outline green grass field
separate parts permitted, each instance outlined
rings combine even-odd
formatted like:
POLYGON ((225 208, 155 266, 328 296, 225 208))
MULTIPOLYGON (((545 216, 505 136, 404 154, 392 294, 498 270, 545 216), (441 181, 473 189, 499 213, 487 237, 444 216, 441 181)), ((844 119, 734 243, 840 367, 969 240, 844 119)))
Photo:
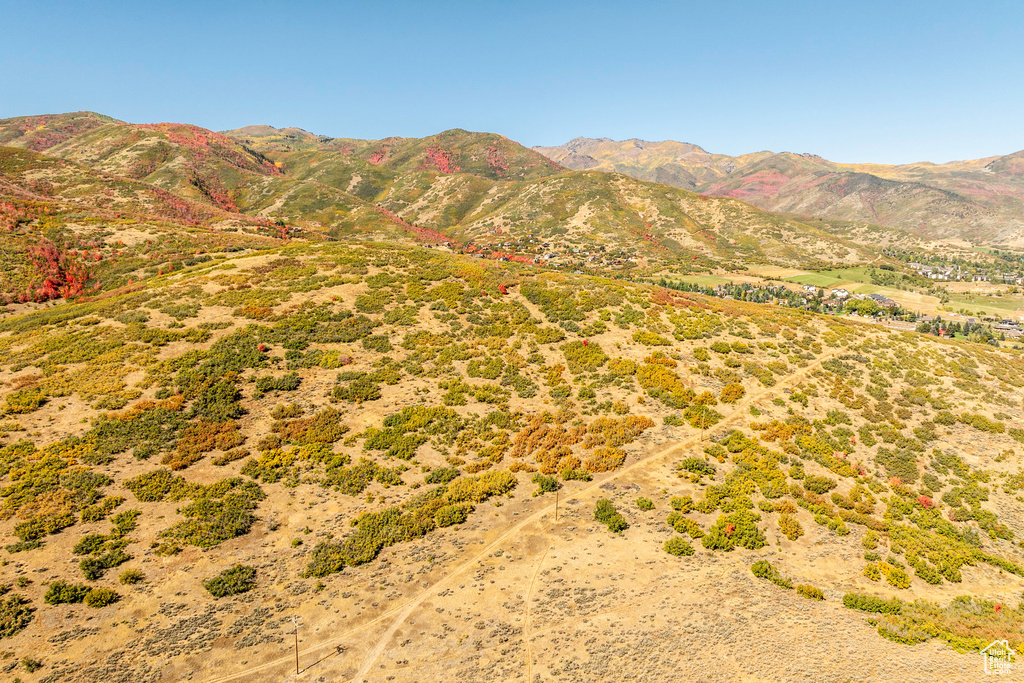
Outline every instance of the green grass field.
POLYGON ((847 281, 846 280, 833 277, 820 273, 809 273, 807 274, 799 275, 786 278, 786 281, 804 285, 812 285, 820 287, 832 287, 847 281))
POLYGON ((962 308, 967 309, 973 313, 983 311, 988 314, 998 316, 1014 314, 1019 309, 1024 307, 1024 296, 1018 295, 1009 295, 1000 297, 982 296, 978 295, 968 296, 961 295, 952 297, 945 305, 948 310, 958 311, 962 308))

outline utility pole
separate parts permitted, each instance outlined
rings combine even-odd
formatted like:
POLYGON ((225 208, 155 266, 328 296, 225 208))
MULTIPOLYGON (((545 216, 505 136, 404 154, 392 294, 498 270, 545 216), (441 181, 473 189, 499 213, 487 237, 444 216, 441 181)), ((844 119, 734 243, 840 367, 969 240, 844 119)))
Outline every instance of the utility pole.
POLYGON ((295 648, 296 676, 300 673, 299 666, 298 632, 299 622, 301 618, 297 616, 293 616, 292 621, 294 626, 295 648))

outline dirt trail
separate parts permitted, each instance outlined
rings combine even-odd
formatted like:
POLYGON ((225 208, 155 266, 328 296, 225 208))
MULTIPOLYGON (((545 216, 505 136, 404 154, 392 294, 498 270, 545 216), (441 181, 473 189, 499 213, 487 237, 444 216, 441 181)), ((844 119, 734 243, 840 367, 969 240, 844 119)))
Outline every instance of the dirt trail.
MULTIPOLYGON (((350 635, 380 623, 395 615, 395 619, 367 654, 353 681, 367 681, 367 675, 397 631, 407 620, 415 610, 428 600, 524 529, 554 512, 554 504, 547 505, 508 529, 464 562, 454 568, 438 581, 426 588, 403 605, 398 605, 366 623, 348 630, 329 640, 302 651, 300 656, 305 657, 337 647, 350 635)), ((748 413, 749 406, 779 393, 789 385, 803 379, 824 362, 846 352, 845 346, 823 353, 814 361, 782 379, 773 386, 751 395, 737 403, 735 409, 715 426, 716 430, 736 422, 748 413)), ((642 468, 677 455, 704 441, 700 433, 639 460, 561 499, 563 504, 575 499, 582 499, 601 490, 600 486, 642 468)), ((285 668, 294 662, 293 656, 286 656, 227 676, 211 679, 207 683, 220 683, 251 678, 255 674, 280 667, 285 668)))
POLYGON ((525 598, 525 613, 523 631, 523 639, 525 644, 527 656, 527 681, 533 681, 533 656, 531 642, 531 605, 536 583, 548 553, 546 550, 542 555, 532 576, 525 598))

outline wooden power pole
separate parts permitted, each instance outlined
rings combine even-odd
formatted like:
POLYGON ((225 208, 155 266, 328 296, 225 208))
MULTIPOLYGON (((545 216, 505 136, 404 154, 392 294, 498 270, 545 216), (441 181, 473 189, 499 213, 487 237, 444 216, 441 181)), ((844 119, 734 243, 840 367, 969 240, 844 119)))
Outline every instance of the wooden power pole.
POLYGON ((300 673, 299 666, 298 632, 299 622, 301 618, 297 616, 293 616, 292 620, 294 627, 295 649, 296 676, 300 673))

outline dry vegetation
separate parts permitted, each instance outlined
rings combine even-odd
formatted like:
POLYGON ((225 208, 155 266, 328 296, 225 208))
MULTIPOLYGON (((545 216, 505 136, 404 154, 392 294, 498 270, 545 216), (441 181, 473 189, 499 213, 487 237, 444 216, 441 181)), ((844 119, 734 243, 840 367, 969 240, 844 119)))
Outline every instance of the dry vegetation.
POLYGON ((814 681, 855 671, 867 681, 894 664, 908 680, 975 680, 977 659, 962 656, 999 637, 1024 646, 1020 603, 1024 589, 1021 358, 1016 352, 899 333, 799 311, 710 299, 607 280, 380 245, 301 245, 195 265, 105 297, 6 314, 0 321, 0 456, 4 602, 0 606, 0 668, 24 681, 277 680, 289 675, 292 614, 302 615, 302 678, 428 679, 620 680, 623 667, 656 681, 708 675, 695 658, 709 647, 728 663, 719 679, 787 677, 814 681))

